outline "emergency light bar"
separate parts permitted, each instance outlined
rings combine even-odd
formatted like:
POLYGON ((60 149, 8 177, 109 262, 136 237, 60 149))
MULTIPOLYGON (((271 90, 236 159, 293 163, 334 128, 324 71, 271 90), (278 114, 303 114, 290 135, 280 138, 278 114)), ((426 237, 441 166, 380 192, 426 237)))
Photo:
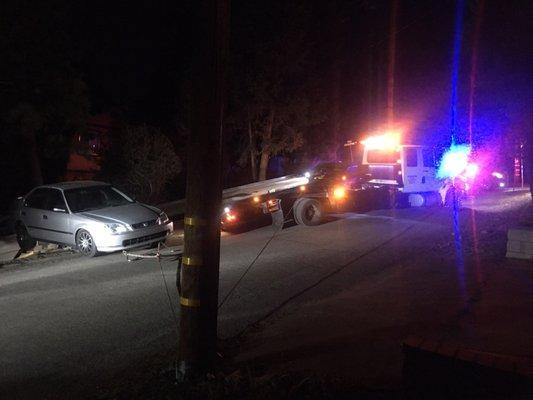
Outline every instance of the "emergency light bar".
POLYGON ((397 132, 387 132, 381 135, 371 136, 360 142, 369 150, 376 150, 393 151, 397 149, 400 143, 400 134, 397 132))

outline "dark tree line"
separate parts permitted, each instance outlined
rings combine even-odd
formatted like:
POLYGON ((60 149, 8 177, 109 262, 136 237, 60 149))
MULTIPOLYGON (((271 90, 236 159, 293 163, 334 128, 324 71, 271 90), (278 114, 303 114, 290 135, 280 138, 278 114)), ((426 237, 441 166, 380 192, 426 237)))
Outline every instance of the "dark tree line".
MULTIPOLYGON (((129 166, 116 155, 134 151, 135 143, 119 140, 128 128, 166 144, 178 158, 175 165, 184 164, 191 96, 191 55, 195 47, 194 1, 170 2, 163 0, 125 8, 116 4, 96 1, 77 4, 63 0, 37 2, 26 0, 7 0, 0 3, 0 169, 9 175, 0 192, 2 204, 40 183, 63 179, 72 134, 86 129, 88 115, 110 110, 122 128, 113 135, 102 178, 116 181, 129 166)), ((391 0, 257 1, 233 0, 232 5, 230 59, 225 127, 224 169, 232 184, 267 178, 270 160, 283 157, 291 162, 292 170, 305 167, 315 159, 330 160, 342 158, 344 140, 357 138, 386 119, 392 6, 391 0)), ((394 35, 396 46, 394 88, 395 117, 409 119, 421 138, 427 131, 445 141, 448 135, 449 79, 455 1, 439 2, 400 1, 394 35)), ((527 28, 527 2, 517 1, 519 8, 485 2, 479 40, 476 108, 477 128, 484 136, 490 129, 512 141, 523 140, 531 133, 527 118, 531 106, 523 101, 523 93, 530 83, 523 81, 527 38, 517 26, 527 28), (492 129, 500 123, 502 130, 492 129)), ((467 110, 470 61, 479 1, 466 1, 460 88, 460 109, 467 110)), ((176 168, 163 184, 144 183, 159 188, 156 195, 147 195, 154 201, 183 195, 184 172, 176 176, 176 168)), ((145 159, 141 162, 157 163, 157 159, 145 159)), ((133 185, 133 177, 123 179, 133 185)))
POLYGON ((63 2, 36 2, 23 0, 1 2, 0 8, 0 135, 2 155, 0 169, 6 174, 0 195, 0 199, 4 205, 10 197, 43 182, 43 175, 48 180, 60 179, 66 164, 71 133, 84 129, 89 107, 87 88, 76 65, 76 54, 65 30, 59 27, 64 26, 68 10, 63 2))

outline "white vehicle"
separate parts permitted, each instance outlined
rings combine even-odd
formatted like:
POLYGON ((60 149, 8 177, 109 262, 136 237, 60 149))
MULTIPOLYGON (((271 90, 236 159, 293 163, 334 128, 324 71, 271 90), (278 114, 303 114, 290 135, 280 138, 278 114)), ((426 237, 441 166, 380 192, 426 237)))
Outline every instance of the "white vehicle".
POLYGON ((385 134, 385 135, 371 137, 361 142, 364 146, 362 160, 362 170, 365 174, 363 189, 381 188, 388 187, 391 191, 406 198, 411 206, 431 205, 445 202, 449 194, 450 184, 437 178, 437 171, 434 150, 428 146, 399 144, 399 140, 397 136, 385 134))

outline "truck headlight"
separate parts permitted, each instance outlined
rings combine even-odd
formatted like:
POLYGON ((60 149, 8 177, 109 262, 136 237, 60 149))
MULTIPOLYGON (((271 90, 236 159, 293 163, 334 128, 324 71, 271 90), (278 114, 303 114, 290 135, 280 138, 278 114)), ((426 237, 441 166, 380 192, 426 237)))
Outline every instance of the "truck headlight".
POLYGON ((122 224, 115 223, 111 223, 109 224, 105 224, 104 226, 108 232, 112 233, 113 234, 118 234, 126 232, 128 230, 126 226, 122 224))
POLYGON ((333 189, 333 197, 338 200, 344 199, 346 194, 346 191, 344 187, 338 186, 333 189))

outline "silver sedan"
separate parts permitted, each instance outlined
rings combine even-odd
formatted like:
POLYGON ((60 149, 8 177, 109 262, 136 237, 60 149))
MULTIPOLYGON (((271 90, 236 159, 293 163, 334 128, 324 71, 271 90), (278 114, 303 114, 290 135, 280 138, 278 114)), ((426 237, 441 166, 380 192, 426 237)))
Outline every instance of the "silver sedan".
POLYGON ((21 199, 16 218, 16 236, 22 251, 30 251, 38 241, 62 244, 74 247, 84 255, 93 257, 100 252, 109 252, 158 243, 164 240, 173 230, 173 224, 165 213, 155 207, 137 202, 109 184, 92 181, 76 181, 40 186, 34 189, 21 199))

